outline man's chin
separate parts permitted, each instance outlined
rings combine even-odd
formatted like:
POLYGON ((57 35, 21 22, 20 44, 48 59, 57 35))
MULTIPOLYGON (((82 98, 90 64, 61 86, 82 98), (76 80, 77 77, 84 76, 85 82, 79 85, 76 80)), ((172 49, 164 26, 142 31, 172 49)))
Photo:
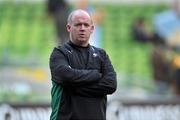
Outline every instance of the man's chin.
POLYGON ((89 41, 85 38, 81 38, 80 40, 79 38, 79 42, 85 42, 89 41))

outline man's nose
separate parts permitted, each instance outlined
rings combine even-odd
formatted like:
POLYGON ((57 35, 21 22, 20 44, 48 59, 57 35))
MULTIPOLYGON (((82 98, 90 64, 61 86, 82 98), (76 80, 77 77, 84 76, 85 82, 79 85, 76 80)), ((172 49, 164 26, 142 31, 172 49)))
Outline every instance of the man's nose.
POLYGON ((81 25, 80 29, 83 30, 85 30, 85 26, 83 25, 81 25))

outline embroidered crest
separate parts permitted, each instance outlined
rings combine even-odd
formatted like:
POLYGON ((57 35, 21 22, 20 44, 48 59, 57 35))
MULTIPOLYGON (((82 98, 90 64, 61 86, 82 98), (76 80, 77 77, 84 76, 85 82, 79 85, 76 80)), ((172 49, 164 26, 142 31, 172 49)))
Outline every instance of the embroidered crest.
POLYGON ((93 53, 93 57, 97 57, 97 53, 93 53))

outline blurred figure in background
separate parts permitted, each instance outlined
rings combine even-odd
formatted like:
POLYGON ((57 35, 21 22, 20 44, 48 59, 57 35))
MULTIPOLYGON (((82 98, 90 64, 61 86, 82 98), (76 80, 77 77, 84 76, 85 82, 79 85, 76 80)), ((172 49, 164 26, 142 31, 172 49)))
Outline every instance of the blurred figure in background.
POLYGON ((154 41, 153 44, 153 49, 152 53, 151 58, 153 73, 153 77, 155 81, 156 87, 157 88, 156 91, 158 94, 164 94, 168 93, 169 89, 170 78, 169 76, 170 74, 168 62, 166 58, 165 52, 164 52, 166 49, 166 45, 165 47, 164 41, 159 39, 159 40, 154 41))
POLYGON ((158 13, 155 17, 153 21, 154 23, 156 33, 163 39, 165 40, 167 44, 171 45, 174 44, 174 45, 178 42, 179 46, 180 44, 179 39, 176 39, 178 34, 179 32, 180 34, 180 0, 173 0, 172 2, 171 9, 163 12, 162 13, 158 13))
POLYGON ((102 10, 98 9, 98 10, 93 7, 93 5, 92 5, 87 1, 89 0, 79 0, 75 6, 76 9, 82 9, 87 11, 91 15, 94 22, 95 29, 92 35, 91 36, 90 40, 90 44, 96 47, 100 47, 101 49, 102 45, 102 27, 101 27, 103 20, 104 16, 104 12, 102 10))
POLYGON ((138 17, 132 25, 131 32, 133 39, 137 41, 137 42, 144 43, 153 43, 160 39, 160 37, 155 33, 157 32, 153 32, 149 30, 148 29, 148 28, 145 23, 145 18, 141 17, 138 17))
POLYGON ((157 86, 156 87, 156 92, 159 94, 163 94, 167 92, 168 90, 168 69, 167 62, 165 58, 164 49, 164 41, 154 32, 149 31, 145 23, 145 18, 141 17, 138 17, 135 21, 132 26, 132 33, 133 39, 140 43, 152 43, 154 46, 151 56, 151 60, 153 72, 153 77, 157 86))
POLYGON ((51 18, 52 16, 53 22, 54 22, 57 34, 58 44, 62 44, 69 40, 69 36, 67 31, 66 28, 67 19, 70 7, 69 6, 67 2, 65 1, 67 0, 48 0, 47 5, 48 14, 51 18))
POLYGON ((140 17, 136 19, 132 26, 132 35, 134 39, 135 40, 141 43, 145 43, 150 42, 153 38, 152 32, 151 34, 149 31, 148 31, 146 26, 145 25, 145 21, 143 17, 140 17))
POLYGON ((157 71, 159 71, 155 69, 160 69, 162 70, 161 79, 164 75, 165 76, 167 77, 162 79, 168 79, 168 80, 173 87, 174 91, 175 89, 175 94, 179 95, 180 91, 180 84, 179 86, 180 77, 178 77, 178 71, 180 70, 180 66, 178 67, 174 64, 176 63, 180 63, 180 59, 175 59, 178 58, 179 58, 180 54, 180 0, 173 0, 171 5, 171 9, 168 10, 161 13, 159 13, 155 16, 153 20, 154 24, 155 30, 158 36, 162 39, 164 44, 161 44, 161 47, 162 45, 164 49, 160 49, 163 48, 158 46, 160 45, 155 45, 154 56, 154 62, 158 63, 158 65, 160 65, 164 64, 165 65, 161 66, 163 68, 157 67, 156 66, 154 70, 157 71), (163 58, 163 59, 160 58, 164 57, 163 58), (167 68, 168 66, 168 70, 167 68))

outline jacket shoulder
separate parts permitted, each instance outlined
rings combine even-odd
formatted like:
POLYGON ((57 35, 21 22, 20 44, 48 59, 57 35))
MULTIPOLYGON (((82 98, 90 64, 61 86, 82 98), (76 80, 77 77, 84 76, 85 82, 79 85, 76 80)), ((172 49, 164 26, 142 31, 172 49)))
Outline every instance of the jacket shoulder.
POLYGON ((63 53, 61 54, 67 55, 67 53, 71 53, 72 52, 72 48, 66 43, 65 44, 57 46, 58 47, 54 47, 52 54, 57 53, 63 53))
POLYGON ((96 46, 91 46, 93 50, 94 48, 94 52, 98 52, 99 54, 104 55, 106 54, 106 51, 104 49, 95 47, 96 46))
POLYGON ((55 55, 56 54, 62 53, 62 48, 61 50, 60 46, 56 47, 54 47, 52 51, 51 56, 55 55))

